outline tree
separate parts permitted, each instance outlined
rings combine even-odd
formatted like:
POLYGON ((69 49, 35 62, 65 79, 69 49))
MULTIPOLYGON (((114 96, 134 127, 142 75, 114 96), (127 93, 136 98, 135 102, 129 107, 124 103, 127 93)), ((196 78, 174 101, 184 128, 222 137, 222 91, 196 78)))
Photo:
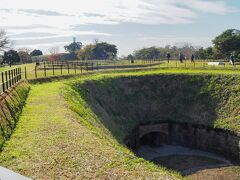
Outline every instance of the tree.
POLYGON ((41 50, 35 49, 29 54, 32 56, 38 56, 43 55, 43 52, 41 50))
POLYGON ((24 51, 19 51, 18 53, 20 60, 21 63, 28 63, 32 62, 32 59, 28 52, 24 51))
POLYGON ((127 60, 133 60, 134 58, 132 54, 130 54, 127 56, 127 60))
POLYGON ((108 42, 96 42, 96 43, 92 51, 92 59, 114 59, 116 58, 118 49, 117 49, 116 45, 107 43, 108 42))
POLYGON ((53 61, 59 60, 60 58, 59 51, 59 47, 57 46, 55 46, 49 49, 50 56, 49 54, 48 60, 53 61))
POLYGON ((77 51, 79 51, 83 46, 81 42, 76 42, 74 37, 74 40, 71 44, 64 46, 64 49, 70 53, 77 53, 77 51))
POLYGON ((149 47, 151 48, 145 48, 135 51, 134 50, 134 55, 135 59, 156 59, 160 57, 160 50, 158 48, 154 47, 149 47))
POLYGON ((237 51, 235 52, 240 52, 240 30, 234 29, 228 29, 214 39, 213 42, 215 48, 226 56, 229 56, 232 52, 237 51))
POLYGON ((91 44, 87 45, 83 48, 84 49, 79 50, 77 54, 78 58, 78 59, 83 60, 88 60, 93 59, 93 54, 92 56, 93 52, 94 48, 95 50, 95 45, 91 44))
POLYGON ((10 43, 10 41, 6 35, 6 32, 4 30, 0 30, 0 51, 4 51, 6 49, 10 47, 6 46, 10 43))
POLYGON ((17 51, 13 50, 8 50, 10 51, 4 52, 3 62, 6 63, 8 63, 10 66, 14 63, 18 63, 20 62, 20 58, 17 51))

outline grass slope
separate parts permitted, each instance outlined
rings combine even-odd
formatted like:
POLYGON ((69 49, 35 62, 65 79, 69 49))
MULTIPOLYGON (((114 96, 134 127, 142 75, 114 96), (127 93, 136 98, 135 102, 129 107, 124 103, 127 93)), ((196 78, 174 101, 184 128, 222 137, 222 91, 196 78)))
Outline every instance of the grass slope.
POLYGON ((138 158, 128 150, 117 143, 109 134, 105 134, 103 129, 96 127, 87 126, 88 120, 96 118, 88 107, 82 102, 81 106, 75 107, 83 114, 79 116, 70 111, 62 95, 61 90, 65 87, 64 82, 56 82, 41 84, 32 86, 27 103, 20 118, 17 128, 9 141, 5 143, 4 149, 0 156, 0 165, 9 168, 22 174, 37 179, 82 179, 105 178, 110 178, 114 179, 123 178, 136 179, 140 178, 161 179, 176 179, 179 175, 168 171, 153 164, 138 158))
POLYGON ((145 72, 136 72, 131 75, 127 73, 127 77, 123 73, 110 75, 104 74, 84 79, 77 80, 72 84, 72 88, 79 93, 81 98, 88 103, 88 104, 101 121, 99 124, 104 124, 114 135, 122 144, 125 138, 139 123, 143 124, 157 122, 172 121, 179 122, 202 125, 210 127, 215 127, 228 130, 236 133, 240 133, 240 76, 230 75, 215 75, 167 74, 156 74, 150 75, 145 72))

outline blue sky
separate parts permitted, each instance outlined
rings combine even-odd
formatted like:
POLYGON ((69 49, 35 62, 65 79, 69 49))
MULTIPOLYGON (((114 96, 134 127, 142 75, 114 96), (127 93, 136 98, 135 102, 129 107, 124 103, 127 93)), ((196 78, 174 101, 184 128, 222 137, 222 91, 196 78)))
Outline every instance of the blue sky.
POLYGON ((229 28, 233 28, 240 29, 239 19, 240 19, 240 0, 139 0, 50 0, 0 0, 0 29, 6 29, 10 38, 15 41, 13 47, 15 49, 26 47, 33 49, 38 48, 47 53, 50 47, 58 46, 63 53, 63 46, 71 42, 74 37, 85 44, 94 42, 95 39, 116 44, 119 50, 119 55, 127 55, 136 49, 149 46, 154 46, 177 45, 185 42, 206 47, 211 45, 211 40, 217 35, 229 28))

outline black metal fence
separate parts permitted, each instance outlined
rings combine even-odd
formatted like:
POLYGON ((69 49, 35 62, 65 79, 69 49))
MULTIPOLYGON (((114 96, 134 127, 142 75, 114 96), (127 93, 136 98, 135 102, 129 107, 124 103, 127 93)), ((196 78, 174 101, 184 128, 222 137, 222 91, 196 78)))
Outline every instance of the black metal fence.
POLYGON ((1 94, 5 92, 5 91, 9 89, 17 83, 22 79, 22 75, 21 68, 14 68, 16 69, 12 69, 5 71, 1 72, 1 83, 0 92, 1 94))

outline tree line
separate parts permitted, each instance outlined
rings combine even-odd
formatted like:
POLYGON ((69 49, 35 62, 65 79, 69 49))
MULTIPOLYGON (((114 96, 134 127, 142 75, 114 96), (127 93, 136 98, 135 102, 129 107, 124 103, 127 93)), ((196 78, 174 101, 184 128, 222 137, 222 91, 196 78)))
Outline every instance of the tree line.
POLYGON ((170 54, 172 59, 177 59, 181 53, 182 54, 188 59, 193 55, 198 59, 229 59, 230 55, 234 55, 236 59, 240 59, 240 30, 234 29, 228 29, 218 36, 212 40, 213 46, 205 48, 201 47, 197 47, 190 44, 186 43, 179 47, 175 46, 170 46, 170 45, 163 47, 154 47, 156 46, 145 48, 139 49, 135 51, 131 54, 127 56, 127 59, 131 60, 132 59, 152 59, 167 58, 168 54, 170 54))
MULTIPOLYGON (((40 59, 48 60, 52 61, 57 60, 73 60, 77 59, 84 60, 92 60, 96 59, 101 60, 112 60, 117 59, 117 54, 118 50, 116 45, 105 42, 100 42, 96 40, 95 42, 90 44, 84 45, 80 42, 76 42, 76 39, 74 38, 73 42, 63 47, 69 53, 59 53, 59 47, 52 47, 49 51, 50 55, 44 56, 43 58, 43 51, 36 49, 32 51, 26 48, 22 48, 16 51, 10 48, 10 39, 6 36, 6 32, 2 30, 0 33, 0 52, 3 51, 4 53, 2 58, 1 63, 6 63, 10 65, 14 63, 25 63, 32 62, 32 57, 41 57, 40 59)), ((196 46, 186 43, 180 46, 172 46, 168 45, 164 47, 157 47, 153 46, 136 50, 131 54, 124 58, 125 59, 133 60, 134 59, 163 59, 169 57, 172 59, 177 59, 181 53, 185 58, 190 59, 193 54, 196 59, 227 59, 231 56, 237 59, 240 59, 240 30, 234 29, 228 29, 212 40, 213 46, 205 48, 196 46)))

